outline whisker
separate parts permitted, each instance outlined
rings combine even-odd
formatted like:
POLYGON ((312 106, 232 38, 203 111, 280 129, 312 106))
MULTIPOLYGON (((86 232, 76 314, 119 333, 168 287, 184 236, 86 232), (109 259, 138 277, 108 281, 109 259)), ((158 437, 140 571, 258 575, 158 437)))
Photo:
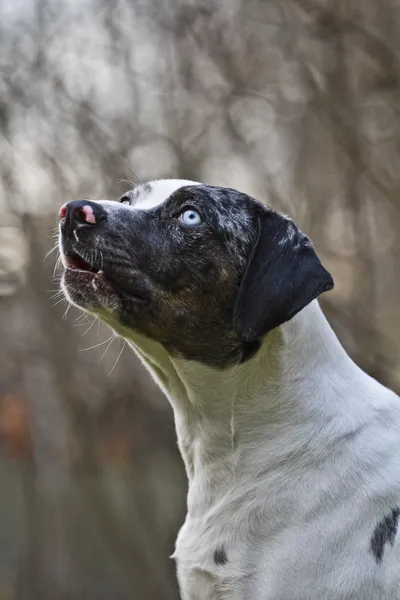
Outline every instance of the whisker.
MULTIPOLYGON (((72 326, 75 327, 82 327, 88 324, 88 322, 90 321, 86 320, 79 323, 72 323, 72 326)), ((85 332, 82 334, 82 338, 84 336, 85 332)))
POLYGON ((88 318, 88 317, 87 313, 84 312, 77 316, 76 318, 73 322, 73 323, 77 323, 79 321, 83 321, 83 320, 88 318))
POLYGON ((60 290, 58 291, 56 291, 50 298, 51 300, 55 299, 59 297, 64 297, 64 295, 62 291, 60 290))
POLYGON ((102 362, 105 356, 113 341, 117 336, 113 333, 113 335, 111 337, 110 341, 103 354, 100 360, 100 364, 102 362))
POLYGON ((58 244, 55 244, 45 255, 43 259, 44 262, 54 251, 58 249, 58 244))
MULTIPOLYGON (((56 279, 55 274, 57 270, 61 267, 62 259, 61 260, 61 255, 59 254, 55 262, 54 268, 53 271, 53 276, 52 274, 53 279, 56 279)), ((60 278, 61 280, 61 275, 60 278)))
POLYGON ((119 185, 121 183, 125 183, 129 185, 129 186, 136 187, 137 183, 136 181, 136 183, 131 180, 127 179, 119 179, 118 181, 119 185))
POLYGON ((46 292, 49 293, 62 293, 62 289, 61 291, 60 287, 55 287, 57 288, 47 289, 46 292))
POLYGON ((122 156, 117 153, 116 152, 116 156, 118 156, 126 165, 132 172, 138 184, 143 184, 143 182, 138 176, 134 170, 131 166, 122 156))
POLYGON ((69 303, 65 312, 64 313, 63 318, 62 316, 62 320, 65 320, 68 313, 72 305, 72 304, 69 303))
POLYGON ((108 373, 107 378, 108 379, 112 373, 116 366, 121 356, 126 344, 126 342, 127 341, 123 340, 123 344, 121 349, 113 366, 110 372, 108 373))
MULTIPOLYGON (((96 322, 97 321, 99 321, 98 317, 94 317, 93 321, 90 324, 87 330, 86 329, 84 333, 83 331, 82 337, 84 337, 91 329, 96 322)), ((98 331, 98 337, 100 334, 99 329, 98 331)))
MULTIPOLYGON (((111 337, 104 341, 87 348, 81 349, 78 350, 81 352, 82 352, 94 349, 101 346, 105 344, 111 340, 112 343, 112 341, 115 336, 115 334, 114 333, 111 337)), ((107 346, 107 348, 106 351, 108 348, 107 346)))
POLYGON ((62 298, 53 304, 53 308, 54 307, 56 306, 62 302, 68 302, 66 298, 63 296, 62 298))

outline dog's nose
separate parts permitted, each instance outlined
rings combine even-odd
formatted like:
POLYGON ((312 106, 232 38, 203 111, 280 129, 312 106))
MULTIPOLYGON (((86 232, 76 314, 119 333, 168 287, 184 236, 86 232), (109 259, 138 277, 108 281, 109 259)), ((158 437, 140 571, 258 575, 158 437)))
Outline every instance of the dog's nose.
POLYGON ((104 208, 100 204, 85 200, 73 200, 62 205, 59 211, 59 217, 64 220, 63 225, 67 234, 71 236, 73 235, 75 230, 95 226, 106 220, 107 214, 104 208))

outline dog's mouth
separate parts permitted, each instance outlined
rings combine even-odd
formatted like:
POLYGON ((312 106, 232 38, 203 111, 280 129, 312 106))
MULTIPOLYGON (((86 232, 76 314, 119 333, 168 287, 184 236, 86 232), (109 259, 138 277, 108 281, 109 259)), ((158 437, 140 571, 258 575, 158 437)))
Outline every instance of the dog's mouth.
POLYGON ((63 282, 65 290, 75 302, 84 308, 88 304, 117 304, 128 302, 130 306, 134 304, 144 304, 148 302, 148 297, 144 290, 140 289, 136 282, 131 285, 128 277, 119 272, 117 267, 102 261, 101 269, 94 261, 90 263, 74 250, 70 250, 62 255, 64 267, 63 282))
POLYGON ((63 255, 64 261, 65 269, 69 269, 75 271, 86 272, 100 275, 104 276, 104 271, 96 268, 93 264, 90 264, 78 254, 74 253, 75 254, 63 255))
POLYGON ((74 252, 70 252, 62 255, 64 270, 62 278, 62 287, 70 300, 82 308, 86 309, 116 306, 120 301, 120 294, 113 283, 106 278, 103 270, 88 262, 81 256, 74 252))

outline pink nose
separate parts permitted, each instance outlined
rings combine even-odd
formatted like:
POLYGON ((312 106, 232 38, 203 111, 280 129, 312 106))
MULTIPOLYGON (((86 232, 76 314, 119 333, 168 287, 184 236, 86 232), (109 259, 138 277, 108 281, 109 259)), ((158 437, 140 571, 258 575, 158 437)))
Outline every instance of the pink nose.
POLYGON ((73 209, 75 213, 80 213, 80 220, 82 219, 88 223, 95 224, 96 222, 96 218, 93 209, 89 204, 85 204, 77 206, 72 207, 72 203, 67 202, 59 208, 59 218, 61 219, 66 217, 69 206, 73 209))

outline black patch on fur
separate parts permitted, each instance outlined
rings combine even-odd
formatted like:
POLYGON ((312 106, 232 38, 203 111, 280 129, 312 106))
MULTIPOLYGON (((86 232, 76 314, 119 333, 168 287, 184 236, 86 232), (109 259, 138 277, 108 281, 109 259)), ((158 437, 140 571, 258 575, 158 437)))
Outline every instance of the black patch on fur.
POLYGON ((400 507, 396 507, 392 509, 391 513, 385 516, 377 525, 371 538, 371 550, 376 560, 377 564, 381 563, 383 559, 384 549, 386 543, 390 543, 393 547, 398 527, 398 523, 400 515, 400 507))
POLYGON ((219 566, 223 566, 223 565, 227 564, 228 560, 227 554, 225 548, 223 547, 219 547, 221 548, 217 548, 214 552, 214 556, 213 556, 215 564, 219 566))
POLYGON ((235 329, 244 341, 253 341, 260 338, 273 329, 289 320, 322 293, 333 288, 333 279, 322 265, 309 239, 290 221, 271 210, 259 213, 258 224, 258 237, 244 275, 235 305, 234 318, 235 329))
POLYGON ((243 347, 243 351, 241 361, 241 363, 243 363, 250 359, 257 353, 260 348, 261 344, 261 341, 262 340, 258 339, 252 342, 248 342, 244 343, 243 347))

